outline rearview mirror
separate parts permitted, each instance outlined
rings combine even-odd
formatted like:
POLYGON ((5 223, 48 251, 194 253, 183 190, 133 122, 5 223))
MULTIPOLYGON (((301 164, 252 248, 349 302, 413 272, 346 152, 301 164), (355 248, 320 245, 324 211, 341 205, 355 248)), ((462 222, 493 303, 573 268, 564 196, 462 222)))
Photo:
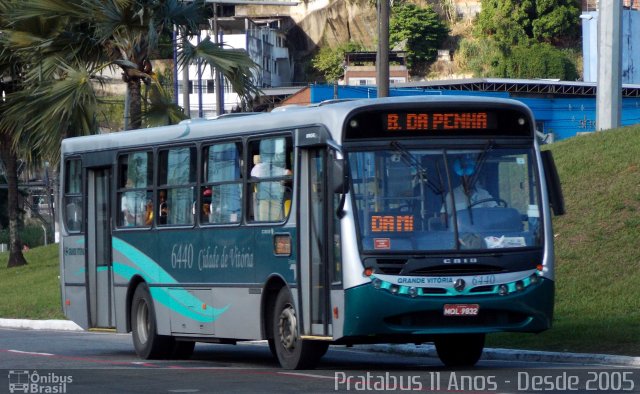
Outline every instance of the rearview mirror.
POLYGON ((541 151, 542 163, 543 166, 549 202, 555 216, 557 216, 565 214, 565 205, 559 177, 551 151, 547 150, 541 151))

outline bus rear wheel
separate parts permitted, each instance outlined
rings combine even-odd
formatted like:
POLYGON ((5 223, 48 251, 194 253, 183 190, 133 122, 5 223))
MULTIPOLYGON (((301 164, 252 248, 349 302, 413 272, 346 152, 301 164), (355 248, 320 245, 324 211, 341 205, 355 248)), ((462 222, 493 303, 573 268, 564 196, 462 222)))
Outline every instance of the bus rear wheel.
POLYGON ((485 342, 485 334, 466 334, 462 335, 453 334, 449 335, 443 335, 435 340, 435 345, 438 356, 445 366, 450 367, 470 367, 475 365, 481 357, 485 342))
POLYGON ((328 343, 315 341, 304 340, 300 338, 298 319, 294 304, 290 292, 285 288, 280 290, 275 303, 272 326, 274 335, 273 346, 279 362, 282 367, 286 369, 312 369, 326 352, 328 347, 328 343))
POLYGON ((156 318, 152 300, 148 287, 144 282, 137 286, 133 296, 131 308, 131 320, 133 344, 136 352, 138 356, 144 359, 152 359, 163 358, 169 355, 173 348, 174 344, 171 337, 158 335, 156 318))

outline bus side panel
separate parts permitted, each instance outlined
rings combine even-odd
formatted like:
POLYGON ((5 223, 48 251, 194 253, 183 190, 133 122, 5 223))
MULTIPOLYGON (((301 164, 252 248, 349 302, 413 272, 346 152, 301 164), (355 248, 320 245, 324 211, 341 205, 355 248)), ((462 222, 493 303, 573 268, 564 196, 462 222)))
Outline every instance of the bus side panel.
POLYGON ((127 327, 127 309, 126 305, 127 297, 127 291, 128 287, 124 284, 119 286, 117 285, 114 286, 114 299, 115 317, 115 321, 116 331, 119 333, 124 333, 128 332, 127 327))
POLYGON ((220 316, 215 319, 215 336, 222 338, 249 339, 261 339, 261 333, 260 314, 261 296, 252 288, 238 288, 222 287, 213 289, 213 310, 220 311, 220 316))
POLYGON ((88 314, 86 276, 85 253, 85 240, 84 235, 76 235, 74 236, 63 236, 60 243, 61 263, 61 286, 62 302, 64 314, 68 319, 74 322, 84 329, 89 328, 89 318, 88 314))
POLYGON ((345 320, 345 291, 341 289, 339 290, 331 290, 330 297, 331 302, 330 309, 332 312, 331 322, 332 324, 332 336, 335 338, 339 338, 343 336, 345 320))

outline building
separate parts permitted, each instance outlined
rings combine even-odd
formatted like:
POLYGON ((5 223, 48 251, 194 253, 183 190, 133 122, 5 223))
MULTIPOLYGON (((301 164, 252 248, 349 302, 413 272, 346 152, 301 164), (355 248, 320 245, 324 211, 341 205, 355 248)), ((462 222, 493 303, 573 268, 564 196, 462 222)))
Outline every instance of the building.
MULTIPOLYGON (((640 40, 637 39, 640 37, 640 0, 623 0, 622 25, 622 58, 621 71, 622 83, 631 84, 640 84, 640 40)), ((584 80, 586 82, 597 82, 598 66, 598 57, 597 53, 598 41, 598 2, 595 0, 584 0, 582 3, 582 37, 584 80)))
MULTIPOLYGON (((496 79, 478 79, 412 82, 389 88, 390 96, 431 95, 470 95, 516 99, 529 106, 534 114, 538 131, 545 134, 547 143, 568 138, 578 135, 595 132, 596 108, 596 83, 536 80, 496 79)), ((280 103, 284 105, 306 105, 334 99, 377 98, 377 90, 375 86, 351 86, 311 85, 280 103)), ((622 94, 622 114, 621 125, 626 126, 640 123, 640 85, 623 85, 622 94)))
MULTIPOLYGON (((282 20, 277 18, 254 20, 247 18, 223 17, 217 19, 220 32, 219 42, 223 42, 226 48, 233 48, 247 51, 250 57, 260 68, 254 75, 256 86, 264 88, 284 86, 288 86, 293 81, 293 62, 286 44, 286 36, 281 26, 282 20)), ((219 89, 215 81, 213 70, 208 66, 193 64, 189 66, 187 86, 189 90, 189 114, 191 118, 218 116, 215 91, 219 89)), ((223 94, 223 109, 225 113, 234 111, 241 103, 238 96, 232 89, 227 80, 222 84, 223 94)), ((183 89, 185 85, 183 81, 183 71, 178 71, 177 76, 179 89, 176 95, 179 106, 184 107, 183 89)), ((200 37, 193 38, 191 43, 195 44, 206 36, 214 36, 213 30, 203 30, 200 37)))
MULTIPOLYGON (((376 79, 377 75, 376 64, 376 52, 347 52, 345 55, 343 84, 357 86, 375 86, 377 83, 376 79)), ((409 82, 409 73, 406 64, 406 52, 393 51, 389 53, 389 80, 390 84, 404 83, 409 82)))

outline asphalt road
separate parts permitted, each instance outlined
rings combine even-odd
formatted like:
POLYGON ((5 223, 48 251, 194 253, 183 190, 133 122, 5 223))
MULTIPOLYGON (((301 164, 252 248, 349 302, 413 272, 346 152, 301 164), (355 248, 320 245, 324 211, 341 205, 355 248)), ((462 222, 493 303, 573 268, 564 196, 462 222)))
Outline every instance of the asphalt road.
POLYGON ((185 361, 167 360, 142 361, 134 354, 130 336, 111 333, 15 330, 2 329, 0 336, 0 392, 9 392, 13 388, 15 392, 72 393, 319 393, 370 391, 489 392, 640 392, 640 369, 621 368, 599 364, 579 364, 481 360, 473 370, 446 370, 437 358, 413 355, 377 353, 357 348, 332 347, 315 370, 301 371, 285 371, 280 368, 264 343, 252 343, 233 345, 197 344, 193 357, 185 361))

